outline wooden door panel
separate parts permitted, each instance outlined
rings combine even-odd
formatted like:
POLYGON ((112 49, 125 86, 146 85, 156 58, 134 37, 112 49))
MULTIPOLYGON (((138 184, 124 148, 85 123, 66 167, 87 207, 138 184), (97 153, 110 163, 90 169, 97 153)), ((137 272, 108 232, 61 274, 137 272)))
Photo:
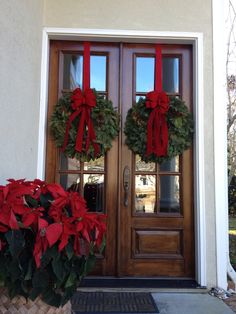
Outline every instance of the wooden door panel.
MULTIPOLYGON (((106 155, 105 158, 104 170, 97 173, 100 176, 104 176, 105 195, 104 200, 104 211, 107 215, 107 239, 105 252, 98 254, 96 267, 93 271, 93 274, 108 275, 116 275, 117 261, 117 223, 116 219, 118 203, 117 192, 116 194, 118 183, 118 146, 119 142, 117 138, 113 143, 112 147, 106 155)), ((70 77, 71 73, 67 70, 71 68, 66 64, 71 61, 66 56, 78 56, 83 54, 83 42, 57 41, 52 41, 50 44, 50 72, 48 110, 48 122, 52 113, 54 106, 64 90, 70 90, 70 77)), ((107 89, 102 94, 113 102, 113 106, 119 108, 119 80, 115 79, 119 77, 119 45, 98 43, 91 43, 91 56, 106 56, 106 84, 102 84, 107 89)), ((61 168, 60 161, 61 154, 55 146, 54 141, 52 140, 49 128, 47 129, 47 151, 46 174, 46 180, 49 182, 61 182, 62 177, 76 177, 80 178, 79 184, 81 193, 83 194, 85 177, 90 174, 87 166, 83 163, 79 163, 79 167, 75 167, 71 169, 69 167, 65 169, 61 168)), ((92 170, 91 174, 95 174, 96 171, 92 170)))
POLYGON ((138 260, 134 260, 136 261, 132 263, 130 263, 125 267, 124 271, 126 272, 127 276, 142 277, 146 277, 144 278, 151 277, 185 277, 185 263, 183 259, 171 259, 153 260, 142 259, 138 260), (169 275, 164 275, 167 273, 169 275))
POLYGON ((174 258, 178 257, 178 258, 182 257, 183 248, 182 239, 182 230, 166 230, 160 229, 155 230, 151 229, 147 230, 137 229, 132 229, 133 237, 133 248, 132 250, 134 258, 162 258, 167 256, 174 258))
MULTIPOLYGON (((128 206, 124 206, 123 197, 123 190, 121 190, 121 221, 125 221, 125 224, 121 224, 120 261, 120 270, 119 274, 125 276, 156 276, 177 277, 181 276, 194 277, 194 252, 193 229, 193 201, 192 197, 193 193, 192 178, 192 154, 191 150, 185 151, 179 160, 178 169, 167 168, 157 165, 150 172, 137 170, 135 164, 137 160, 124 144, 124 139, 123 137, 121 171, 128 166, 131 170, 132 175, 130 184, 131 188, 131 192, 129 198, 128 206), (150 204, 147 211, 137 211, 136 204, 137 185, 136 180, 142 175, 145 180, 152 180, 155 187, 154 192, 156 200, 156 204, 150 212, 150 204), (169 197, 169 189, 174 181, 174 178, 178 179, 179 189, 179 209, 176 211, 171 211, 160 203, 161 197, 165 196, 169 197)), ((145 62, 150 58, 154 58, 155 46, 151 45, 134 45, 124 44, 122 53, 123 67, 125 71, 123 69, 122 94, 122 116, 126 116, 127 112, 138 95, 145 96, 145 92, 135 87, 135 82, 138 80, 136 76, 141 71, 135 68, 136 64, 140 64, 140 58, 145 58, 145 62)), ((177 91, 174 95, 184 99, 191 109, 191 48, 184 46, 173 47, 163 46, 163 58, 165 57, 169 60, 177 60, 179 80, 177 91)), ((140 192, 141 195, 149 195, 149 191, 145 185, 140 192)), ((154 72, 154 61, 148 63, 153 65, 154 72)))
MULTIPOLYGON (((91 42, 91 55, 103 55, 107 57, 106 72, 106 90, 103 94, 111 100, 121 113, 121 129, 120 136, 113 143, 112 149, 106 153, 104 171, 97 173, 104 176, 105 194, 105 206, 104 210, 107 215, 107 240, 105 252, 99 256, 96 267, 92 274, 107 276, 121 276, 154 277, 158 276, 173 277, 194 277, 193 182, 192 159, 192 149, 187 150, 171 164, 163 166, 155 165, 150 169, 143 170, 136 165, 137 161, 134 155, 125 144, 125 137, 123 131, 126 116, 137 96, 145 96, 145 92, 137 90, 136 81, 138 58, 155 58, 155 44, 135 44, 101 43, 91 42), (152 177, 155 187, 151 197, 155 198, 155 206, 151 207, 148 194, 147 203, 141 206, 137 205, 137 191, 141 194, 145 186, 140 186, 141 192, 136 189, 141 176, 146 181, 152 177), (165 201, 172 196, 167 188, 174 182, 178 182, 179 188, 179 200, 176 208, 166 206, 165 201), (128 206, 125 202, 125 195, 123 177, 123 172, 126 167, 130 170, 128 206)), ((66 54, 83 54, 83 42, 57 41, 52 41, 50 47, 50 59, 48 120, 50 119, 54 106, 64 87, 64 77, 69 74, 65 70, 63 61, 66 54)), ((178 85, 177 91, 169 93, 185 99, 191 111, 192 107, 192 52, 190 46, 180 45, 163 45, 163 55, 166 59, 165 64, 172 64, 168 60, 174 60, 178 71, 177 83, 170 79, 174 85, 178 85)), ((62 176, 77 175, 80 179, 80 187, 83 194, 83 177, 89 174, 82 162, 79 170, 61 169, 60 164, 60 154, 55 146, 48 128, 47 138, 46 181, 51 182, 60 182, 62 176)), ((164 83, 168 85, 168 74, 165 74, 164 83)), ((167 66, 168 73, 173 73, 167 66)))

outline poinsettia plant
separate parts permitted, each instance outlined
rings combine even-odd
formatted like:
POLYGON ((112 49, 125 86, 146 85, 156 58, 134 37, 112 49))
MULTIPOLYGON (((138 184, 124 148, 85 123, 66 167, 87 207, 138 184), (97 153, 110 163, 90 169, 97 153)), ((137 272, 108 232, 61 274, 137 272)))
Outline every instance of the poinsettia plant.
POLYGON ((0 186, 0 277, 8 291, 11 298, 19 294, 33 300, 39 296, 48 304, 58 307, 65 304, 71 297, 75 291, 79 282, 93 267, 96 259, 95 252, 103 250, 105 243, 104 239, 106 229, 105 214, 88 213, 85 200, 77 192, 66 191, 58 184, 49 184, 37 179, 33 181, 17 180, 10 179, 6 186, 0 186))

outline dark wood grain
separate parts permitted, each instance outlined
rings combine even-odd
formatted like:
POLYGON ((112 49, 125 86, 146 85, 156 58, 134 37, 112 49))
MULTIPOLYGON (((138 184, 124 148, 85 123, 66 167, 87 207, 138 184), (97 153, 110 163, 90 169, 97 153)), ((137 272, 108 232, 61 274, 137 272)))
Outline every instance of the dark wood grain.
MULTIPOLYGON (((107 55, 107 87, 108 97, 121 114, 121 129, 120 136, 113 143, 113 147, 106 155, 105 170, 96 172, 105 176, 105 211, 107 215, 107 242, 104 254, 99 256, 96 268, 93 272, 93 275, 116 276, 159 277, 157 276, 194 278, 195 274, 194 228, 193 193, 193 174, 192 149, 186 150, 180 159, 180 166, 178 172, 172 171, 160 172, 157 166, 154 172, 146 171, 135 171, 134 156, 125 144, 125 137, 123 131, 124 124, 127 113, 135 98, 135 56, 154 56, 155 48, 154 44, 127 44, 91 42, 91 53, 95 55, 107 55), (135 174, 152 174, 156 176, 156 197, 157 201, 154 213, 149 214, 135 212, 135 174), (160 195, 158 186, 160 179, 160 175, 177 175, 180 179, 180 213, 160 212, 160 195), (130 188, 128 198, 128 206, 124 205, 123 171, 127 165, 131 171, 130 188)), ((63 89, 62 83, 63 79, 63 54, 67 52, 78 54, 82 54, 83 48, 82 42, 60 41, 52 41, 50 45, 50 61, 48 111, 48 122, 53 111, 54 106, 63 89)), ((184 99, 192 111, 192 51, 191 46, 183 45, 163 45, 163 55, 177 57, 180 61, 179 81, 180 85, 178 96, 184 99)), ((49 128, 47 129, 46 181, 51 182, 58 182, 61 174, 76 174, 81 177, 80 190, 83 191, 83 173, 97 173, 93 171, 85 171, 81 163, 81 170, 59 170, 59 154, 50 135, 49 128)))

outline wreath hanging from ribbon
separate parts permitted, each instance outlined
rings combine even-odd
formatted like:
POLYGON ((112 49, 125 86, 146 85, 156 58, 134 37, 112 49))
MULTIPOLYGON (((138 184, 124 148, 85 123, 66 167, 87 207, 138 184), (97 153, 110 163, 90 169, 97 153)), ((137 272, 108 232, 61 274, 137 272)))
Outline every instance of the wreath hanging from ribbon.
POLYGON ((50 126, 52 134, 56 144, 67 157, 79 159, 81 161, 87 161, 98 158, 105 155, 106 151, 111 148, 112 142, 118 134, 119 130, 119 116, 113 107, 112 102, 97 94, 96 91, 90 88, 90 44, 87 42, 84 43, 83 83, 83 90, 77 88, 71 92, 64 93, 56 105, 53 113, 51 117, 50 126))
POLYGON ((125 124, 124 132, 126 136, 126 144, 134 153, 140 155, 142 160, 146 162, 156 162, 161 163, 183 153, 183 151, 190 147, 192 142, 193 126, 193 119, 185 103, 180 99, 176 97, 168 97, 166 93, 162 90, 162 60, 161 47, 156 44, 155 78, 155 90, 146 94, 146 99, 142 98, 136 103, 132 107, 128 112, 125 124))

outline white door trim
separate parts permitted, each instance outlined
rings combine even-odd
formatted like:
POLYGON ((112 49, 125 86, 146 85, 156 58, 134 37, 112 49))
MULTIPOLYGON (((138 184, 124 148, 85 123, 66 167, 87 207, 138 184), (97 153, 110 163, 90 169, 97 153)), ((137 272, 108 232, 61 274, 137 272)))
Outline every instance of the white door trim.
POLYGON ((43 35, 41 71, 40 117, 39 132, 37 174, 38 178, 44 179, 45 170, 46 142, 46 126, 48 87, 49 55, 49 39, 72 40, 77 40, 81 39, 103 41, 148 42, 177 43, 193 44, 194 58, 194 78, 193 82, 194 92, 194 109, 195 127, 194 150, 194 174, 195 182, 194 186, 195 202, 195 232, 196 264, 196 279, 201 286, 206 286, 206 237, 205 214, 205 188, 204 165, 204 144, 203 110, 204 106, 203 87, 203 33, 173 32, 143 31, 127 30, 82 29, 59 28, 43 28, 43 35))

